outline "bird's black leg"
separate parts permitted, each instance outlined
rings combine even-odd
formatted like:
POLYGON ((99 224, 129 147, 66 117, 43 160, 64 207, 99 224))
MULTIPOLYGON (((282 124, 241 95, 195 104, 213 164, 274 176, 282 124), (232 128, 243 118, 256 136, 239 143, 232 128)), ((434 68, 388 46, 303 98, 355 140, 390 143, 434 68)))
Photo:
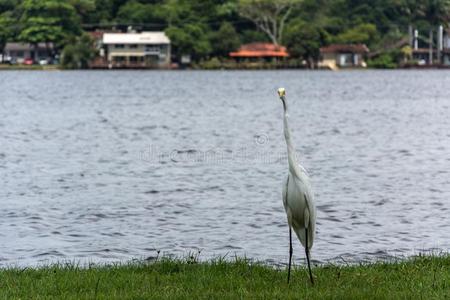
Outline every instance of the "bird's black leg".
POLYGON ((289 241, 290 239, 289 248, 289 258, 288 273, 288 277, 287 281, 289 284, 290 278, 291 266, 291 262, 293 253, 292 240, 292 230, 290 226, 289 227, 289 241))
POLYGON ((305 227, 306 241, 305 249, 307 261, 309 272, 311 283, 314 284, 313 276, 312 273, 310 263, 309 251, 308 242, 308 229, 306 228, 305 227))

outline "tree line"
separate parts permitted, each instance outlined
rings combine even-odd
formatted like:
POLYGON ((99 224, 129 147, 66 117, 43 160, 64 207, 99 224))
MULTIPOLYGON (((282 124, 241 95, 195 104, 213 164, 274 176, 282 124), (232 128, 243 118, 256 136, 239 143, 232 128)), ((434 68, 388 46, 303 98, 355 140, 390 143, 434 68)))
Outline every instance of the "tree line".
POLYGON ((363 43, 380 56, 387 55, 393 63, 397 59, 395 45, 403 39, 407 39, 412 27, 427 35, 439 25, 447 26, 450 15, 450 0, 0 0, 0 48, 2 52, 7 41, 19 41, 34 44, 39 42, 52 43, 75 63, 74 67, 83 67, 93 54, 89 50, 90 41, 85 32, 99 29, 107 29, 125 30, 131 26, 136 30, 157 31, 164 30, 171 40, 175 59, 184 54, 190 54, 194 62, 203 61, 213 58, 226 58, 229 52, 235 50, 242 44, 254 42, 269 42, 286 46, 293 59, 300 59, 312 63, 319 58, 319 47, 333 43, 363 43))

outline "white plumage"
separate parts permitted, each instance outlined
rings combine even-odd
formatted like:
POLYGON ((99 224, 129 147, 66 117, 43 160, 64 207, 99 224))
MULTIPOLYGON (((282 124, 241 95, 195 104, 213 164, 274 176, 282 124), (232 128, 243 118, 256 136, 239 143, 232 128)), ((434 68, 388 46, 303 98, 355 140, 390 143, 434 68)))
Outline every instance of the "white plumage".
POLYGON ((315 233, 316 213, 314 202, 314 197, 308 174, 306 171, 297 161, 295 150, 292 143, 290 130, 288 124, 288 117, 287 106, 284 89, 280 88, 278 91, 279 96, 283 104, 284 114, 284 133, 287 147, 289 171, 286 180, 283 185, 283 190, 282 195, 283 203, 287 216, 289 228, 290 247, 289 252, 288 283, 290 279, 291 261, 293 252, 292 245, 292 229, 295 233, 305 249, 308 266, 311 282, 314 283, 310 265, 310 250, 313 245, 315 233))

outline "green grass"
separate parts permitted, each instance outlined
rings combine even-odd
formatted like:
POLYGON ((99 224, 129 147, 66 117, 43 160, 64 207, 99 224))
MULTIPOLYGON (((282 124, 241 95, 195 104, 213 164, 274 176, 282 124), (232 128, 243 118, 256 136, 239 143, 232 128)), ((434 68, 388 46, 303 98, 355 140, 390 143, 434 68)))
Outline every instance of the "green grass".
POLYGON ((12 65, 4 64, 0 64, 0 71, 7 70, 58 70, 60 66, 56 65, 47 65, 43 66, 39 65, 28 65, 18 64, 12 65))
POLYGON ((36 269, 29 268, 21 269, 14 268, 0 270, 0 299, 369 299, 450 299, 450 255, 436 257, 419 257, 394 263, 379 263, 351 266, 338 266, 330 265, 314 268, 316 283, 313 287, 310 283, 306 270, 302 268, 295 268, 289 286, 286 282, 287 271, 240 259, 230 262, 221 260, 199 263, 194 260, 175 260, 163 259, 156 262, 108 266, 99 266, 82 268, 71 264, 45 267, 36 269))

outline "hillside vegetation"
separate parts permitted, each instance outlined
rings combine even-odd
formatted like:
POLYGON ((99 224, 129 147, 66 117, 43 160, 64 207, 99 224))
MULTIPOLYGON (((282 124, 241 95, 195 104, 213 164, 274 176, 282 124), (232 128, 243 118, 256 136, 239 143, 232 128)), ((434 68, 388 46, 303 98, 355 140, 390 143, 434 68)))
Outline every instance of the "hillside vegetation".
MULTIPOLYGON (((412 28, 420 30, 420 43, 425 47, 428 43, 429 30, 436 31, 438 25, 447 26, 450 15, 450 0, 238 0, 0 0, 0 51, 7 41, 20 41, 32 43, 44 42, 56 44, 56 50, 72 53, 90 45, 83 37, 83 32, 99 29, 112 29, 125 31, 131 27, 135 30, 163 30, 171 37, 175 59, 184 54, 190 54, 194 62, 209 61, 214 58, 220 60, 226 58, 229 52, 235 50, 243 43, 264 41, 286 45, 293 59, 311 62, 317 61, 320 47, 332 43, 364 43, 379 57, 381 62, 395 63, 408 53, 408 49, 401 49, 403 45, 408 43, 408 34, 412 28)), ((81 62, 74 65, 86 65, 81 62)), ((92 53, 85 53, 89 58, 92 53)))

